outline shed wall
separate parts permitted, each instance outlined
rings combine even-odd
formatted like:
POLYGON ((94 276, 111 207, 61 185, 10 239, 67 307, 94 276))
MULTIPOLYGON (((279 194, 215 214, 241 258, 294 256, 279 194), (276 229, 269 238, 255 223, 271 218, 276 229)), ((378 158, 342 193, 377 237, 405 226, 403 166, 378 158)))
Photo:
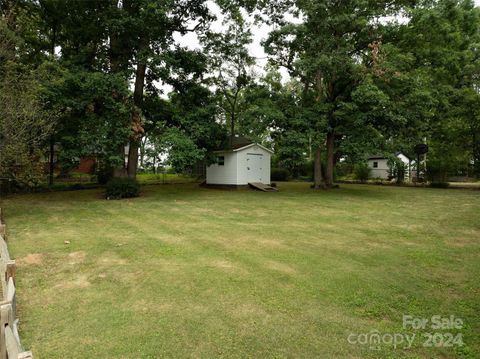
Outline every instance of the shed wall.
POLYGON ((224 153, 218 153, 217 156, 224 156, 225 160, 223 166, 217 164, 213 164, 207 167, 206 174, 206 180, 207 184, 230 185, 239 185, 237 177, 237 153, 233 152, 226 152, 224 153))

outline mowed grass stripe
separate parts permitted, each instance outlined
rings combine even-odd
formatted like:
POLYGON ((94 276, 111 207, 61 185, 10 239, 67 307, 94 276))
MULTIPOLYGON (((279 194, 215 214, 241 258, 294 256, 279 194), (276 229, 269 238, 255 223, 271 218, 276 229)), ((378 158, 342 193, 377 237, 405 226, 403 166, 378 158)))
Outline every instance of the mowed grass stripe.
POLYGON ((209 190, 193 184, 143 187, 141 198, 121 201, 104 201, 99 190, 15 196, 3 201, 9 228, 12 257, 19 258, 18 287, 21 333, 25 345, 42 358, 82 358, 90 356, 124 358, 189 357, 367 357, 418 358, 475 356, 480 352, 479 317, 480 192, 350 185, 326 192, 313 192, 306 183, 280 183, 280 193, 209 190), (401 331, 403 313, 423 317, 454 314, 464 319, 467 324, 464 331, 466 347, 461 350, 416 347, 406 352, 386 346, 379 352, 348 344, 347 337, 350 332, 362 333, 377 329, 383 333, 401 331))

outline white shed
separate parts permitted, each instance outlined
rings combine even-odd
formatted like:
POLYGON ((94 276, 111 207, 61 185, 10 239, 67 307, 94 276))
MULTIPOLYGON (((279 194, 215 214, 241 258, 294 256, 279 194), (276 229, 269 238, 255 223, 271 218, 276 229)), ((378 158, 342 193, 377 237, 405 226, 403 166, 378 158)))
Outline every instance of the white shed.
POLYGON ((235 137, 230 139, 225 149, 215 151, 216 162, 206 168, 206 185, 244 186, 249 183, 262 183, 268 185, 270 184, 271 160, 272 151, 257 143, 253 143, 245 138, 239 137, 235 137))
MULTIPOLYGON (((388 164, 388 159, 383 155, 373 155, 368 158, 368 166, 370 170, 370 177, 373 178, 388 179, 390 175, 390 168, 388 164)), ((405 179, 408 180, 411 170, 412 162, 407 156, 400 152, 398 152, 394 155, 405 164, 406 168, 405 179)))

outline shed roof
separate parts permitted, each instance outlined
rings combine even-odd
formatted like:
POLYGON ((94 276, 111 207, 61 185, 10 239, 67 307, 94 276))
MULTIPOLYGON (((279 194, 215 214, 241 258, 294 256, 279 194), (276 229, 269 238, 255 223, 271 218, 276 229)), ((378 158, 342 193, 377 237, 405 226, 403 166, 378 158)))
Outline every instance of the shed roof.
POLYGON ((372 155, 368 157, 368 160, 381 159, 385 159, 385 156, 382 154, 374 154, 376 155, 372 155))
MULTIPOLYGON (((381 154, 375 154, 368 157, 368 160, 383 159, 387 159, 387 157, 385 155, 381 154)), ((393 154, 397 157, 400 155, 402 155, 409 159, 411 159, 402 152, 398 151, 393 154)))
POLYGON ((222 142, 220 146, 217 150, 226 150, 224 151, 239 149, 254 143, 253 142, 253 141, 245 137, 236 135, 234 136, 227 136, 222 142))
POLYGON ((234 136, 227 136, 222 143, 222 145, 214 152, 236 152, 256 145, 273 154, 273 151, 265 147, 260 144, 256 143, 245 137, 236 135, 234 136))

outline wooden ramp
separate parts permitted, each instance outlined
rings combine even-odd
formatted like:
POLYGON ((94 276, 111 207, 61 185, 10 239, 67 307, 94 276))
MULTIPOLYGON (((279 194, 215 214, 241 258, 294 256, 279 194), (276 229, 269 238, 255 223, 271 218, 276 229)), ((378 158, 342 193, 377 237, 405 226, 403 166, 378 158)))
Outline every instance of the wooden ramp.
POLYGON ((278 189, 262 183, 258 182, 251 182, 253 183, 248 183, 249 186, 255 189, 265 192, 278 192, 278 189))

